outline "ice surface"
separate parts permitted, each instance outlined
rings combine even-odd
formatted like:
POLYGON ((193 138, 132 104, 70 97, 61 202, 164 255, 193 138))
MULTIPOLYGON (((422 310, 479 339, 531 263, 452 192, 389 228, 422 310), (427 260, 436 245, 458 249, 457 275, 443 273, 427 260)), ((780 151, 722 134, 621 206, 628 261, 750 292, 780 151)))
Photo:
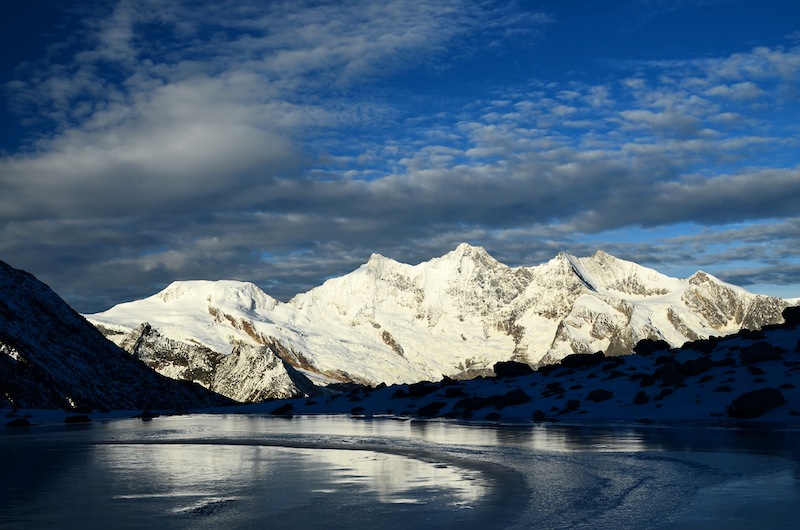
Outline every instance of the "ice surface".
POLYGON ((228 528, 259 527, 372 528, 379 527, 468 528, 794 528, 793 514, 800 500, 798 432, 623 425, 494 427, 388 420, 365 421, 336 417, 282 419, 243 415, 198 415, 141 420, 117 420, 81 428, 54 426, 24 431, 0 431, 0 528, 228 528))

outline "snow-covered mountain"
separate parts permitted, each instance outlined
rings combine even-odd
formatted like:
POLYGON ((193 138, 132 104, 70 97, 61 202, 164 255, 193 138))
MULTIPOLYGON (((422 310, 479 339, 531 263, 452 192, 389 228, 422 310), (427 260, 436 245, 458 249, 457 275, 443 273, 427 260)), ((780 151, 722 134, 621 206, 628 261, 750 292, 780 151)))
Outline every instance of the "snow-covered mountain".
POLYGON ((156 373, 107 340, 91 325, 45 285, 29 274, 13 268, 0 260, 0 407, 86 409, 96 408, 115 409, 181 409, 230 404, 229 400, 194 384, 175 381, 156 373))
POLYGON ((637 355, 606 357, 602 354, 574 354, 534 372, 527 365, 511 362, 498 364, 496 377, 459 381, 444 378, 437 383, 425 382, 381 388, 354 387, 345 395, 331 395, 313 399, 297 399, 237 407, 238 413, 282 415, 348 414, 357 418, 415 418, 423 420, 441 418, 470 421, 524 424, 555 421, 574 422, 619 421, 643 423, 689 421, 704 425, 738 425, 742 422, 766 422, 773 425, 799 424, 800 414, 800 306, 784 310, 785 324, 766 326, 758 331, 743 330, 728 336, 689 342, 674 350, 661 341, 643 341, 636 346, 637 355))
POLYGON ((331 280, 282 304, 249 282, 177 281, 155 296, 117 306, 89 317, 107 336, 167 376, 195 380, 223 394, 249 400, 308 393, 292 367, 316 383, 354 382, 374 385, 469 377, 490 373, 496 361, 516 360, 535 366, 557 362, 568 354, 602 351, 609 355, 628 353, 641 338, 662 339, 675 347, 692 340, 780 322, 785 300, 753 294, 700 271, 687 279, 675 279, 600 251, 583 259, 563 253, 541 266, 510 268, 491 257, 483 248, 462 244, 446 255, 417 265, 403 264, 376 254, 354 272, 331 280), (240 375, 231 375, 234 366, 240 375))

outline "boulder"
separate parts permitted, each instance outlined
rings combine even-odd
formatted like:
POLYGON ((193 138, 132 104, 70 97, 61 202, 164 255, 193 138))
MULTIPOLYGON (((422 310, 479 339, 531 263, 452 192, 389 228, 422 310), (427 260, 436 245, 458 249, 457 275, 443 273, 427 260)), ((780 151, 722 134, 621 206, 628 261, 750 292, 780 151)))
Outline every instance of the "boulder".
POLYGON ((552 382, 547 384, 541 394, 542 397, 548 397, 560 394, 564 394, 565 390, 562 386, 561 381, 552 382))
POLYGON ((496 408, 501 409, 507 406, 513 406, 523 404, 531 401, 531 397, 522 389, 515 389, 500 396, 495 405, 496 408))
POLYGON ((532 413, 532 420, 535 422, 541 422, 546 420, 546 414, 542 411, 538 409, 532 413))
POLYGON ((662 339, 656 340, 648 338, 639 341, 633 348, 634 353, 641 356, 648 356, 658 351, 668 350, 670 347, 669 343, 662 339))
POLYGON ((414 398, 423 397, 439 389, 439 385, 425 381, 421 381, 423 382, 414 383, 408 386, 408 396, 414 398))
POLYGON ((690 359, 681 364, 680 368, 680 372, 687 377, 698 375, 707 371, 714 367, 714 362, 708 357, 700 357, 695 359, 690 359))
POLYGON ((767 342, 761 341, 745 347, 741 349, 739 354, 741 362, 747 364, 758 362, 767 361, 782 360, 783 358, 782 351, 774 346, 767 342))
POLYGON ((756 418, 761 416, 765 413, 784 404, 785 400, 784 396, 778 389, 770 387, 743 393, 734 399, 727 408, 727 413, 730 417, 739 418, 756 418))
POLYGON ((662 386, 674 386, 680 384, 684 380, 681 370, 681 365, 673 359, 669 362, 663 364, 658 367, 653 374, 654 379, 662 381, 662 386))
POLYGON ((458 387, 448 387, 444 389, 444 395, 449 398, 460 397, 466 396, 466 395, 462 388, 458 387))
POLYGON ((532 374, 533 370, 528 364, 515 361, 499 361, 492 367, 497 377, 509 377, 526 376, 532 374))
POLYGON ((437 415, 442 408, 446 406, 446 402, 439 401, 435 401, 425 405, 421 407, 417 410, 417 415, 427 417, 437 415))
POLYGON ((603 389, 596 389, 589 392, 586 397, 587 401, 599 402, 607 400, 612 398, 614 394, 610 391, 603 389))
POLYGON ((144 421, 151 420, 155 418, 160 416, 160 414, 151 412, 152 411, 147 410, 143 410, 141 413, 136 416, 135 417, 139 418, 144 421))
POLYGON ((560 363, 562 367, 571 368, 579 368, 596 365, 602 363, 605 359, 605 354, 601 351, 591 354, 578 353, 570 354, 561 359, 560 363))
POLYGON ((633 403, 639 405, 643 404, 647 404, 650 400, 649 396, 642 390, 641 390, 634 396, 633 403))
POLYGON ((281 416, 289 415, 294 408, 291 403, 286 403, 271 411, 271 414, 281 416))
POLYGON ((800 324, 800 306, 792 306, 784 309, 782 313, 783 319, 784 317, 785 324, 794 326, 800 324))
POLYGON ((498 394, 486 397, 474 396, 464 398, 456 402, 453 408, 456 409, 477 410, 489 406, 494 405, 499 401, 500 397, 498 394))
POLYGON ((697 351, 702 353, 707 354, 711 353, 716 348, 719 338, 711 336, 706 339, 699 339, 687 343, 682 346, 682 349, 686 350, 690 350, 697 351))

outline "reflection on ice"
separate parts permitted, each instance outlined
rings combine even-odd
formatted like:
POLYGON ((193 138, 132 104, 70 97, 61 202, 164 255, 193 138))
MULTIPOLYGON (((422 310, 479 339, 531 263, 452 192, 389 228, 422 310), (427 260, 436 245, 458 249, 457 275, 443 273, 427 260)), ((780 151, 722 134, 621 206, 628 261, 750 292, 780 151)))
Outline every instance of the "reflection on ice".
POLYGON ((796 432, 667 427, 538 425, 531 427, 468 426, 439 422, 380 420, 367 421, 336 417, 282 419, 233 415, 171 417, 144 423, 138 420, 98 423, 79 430, 56 426, 18 434, 0 433, 0 528, 214 528, 284 527, 305 528, 444 527, 479 528, 666 528, 747 527, 760 522, 772 528, 792 528, 794 509, 800 502, 800 446, 796 432))

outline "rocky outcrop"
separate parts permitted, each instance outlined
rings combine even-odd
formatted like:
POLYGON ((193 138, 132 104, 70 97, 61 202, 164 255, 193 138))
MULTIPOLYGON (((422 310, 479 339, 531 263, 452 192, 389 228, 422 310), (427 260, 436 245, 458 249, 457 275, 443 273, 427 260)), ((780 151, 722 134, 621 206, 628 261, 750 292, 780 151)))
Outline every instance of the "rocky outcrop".
POLYGON ((320 391, 309 379, 281 357, 272 345, 256 344, 241 341, 233 343, 231 349, 224 353, 213 350, 203 345, 166 338, 149 323, 143 323, 128 334, 116 333, 107 328, 101 328, 124 349, 161 374, 179 380, 195 382, 211 390, 239 402, 257 402, 273 399, 315 395, 320 391))

